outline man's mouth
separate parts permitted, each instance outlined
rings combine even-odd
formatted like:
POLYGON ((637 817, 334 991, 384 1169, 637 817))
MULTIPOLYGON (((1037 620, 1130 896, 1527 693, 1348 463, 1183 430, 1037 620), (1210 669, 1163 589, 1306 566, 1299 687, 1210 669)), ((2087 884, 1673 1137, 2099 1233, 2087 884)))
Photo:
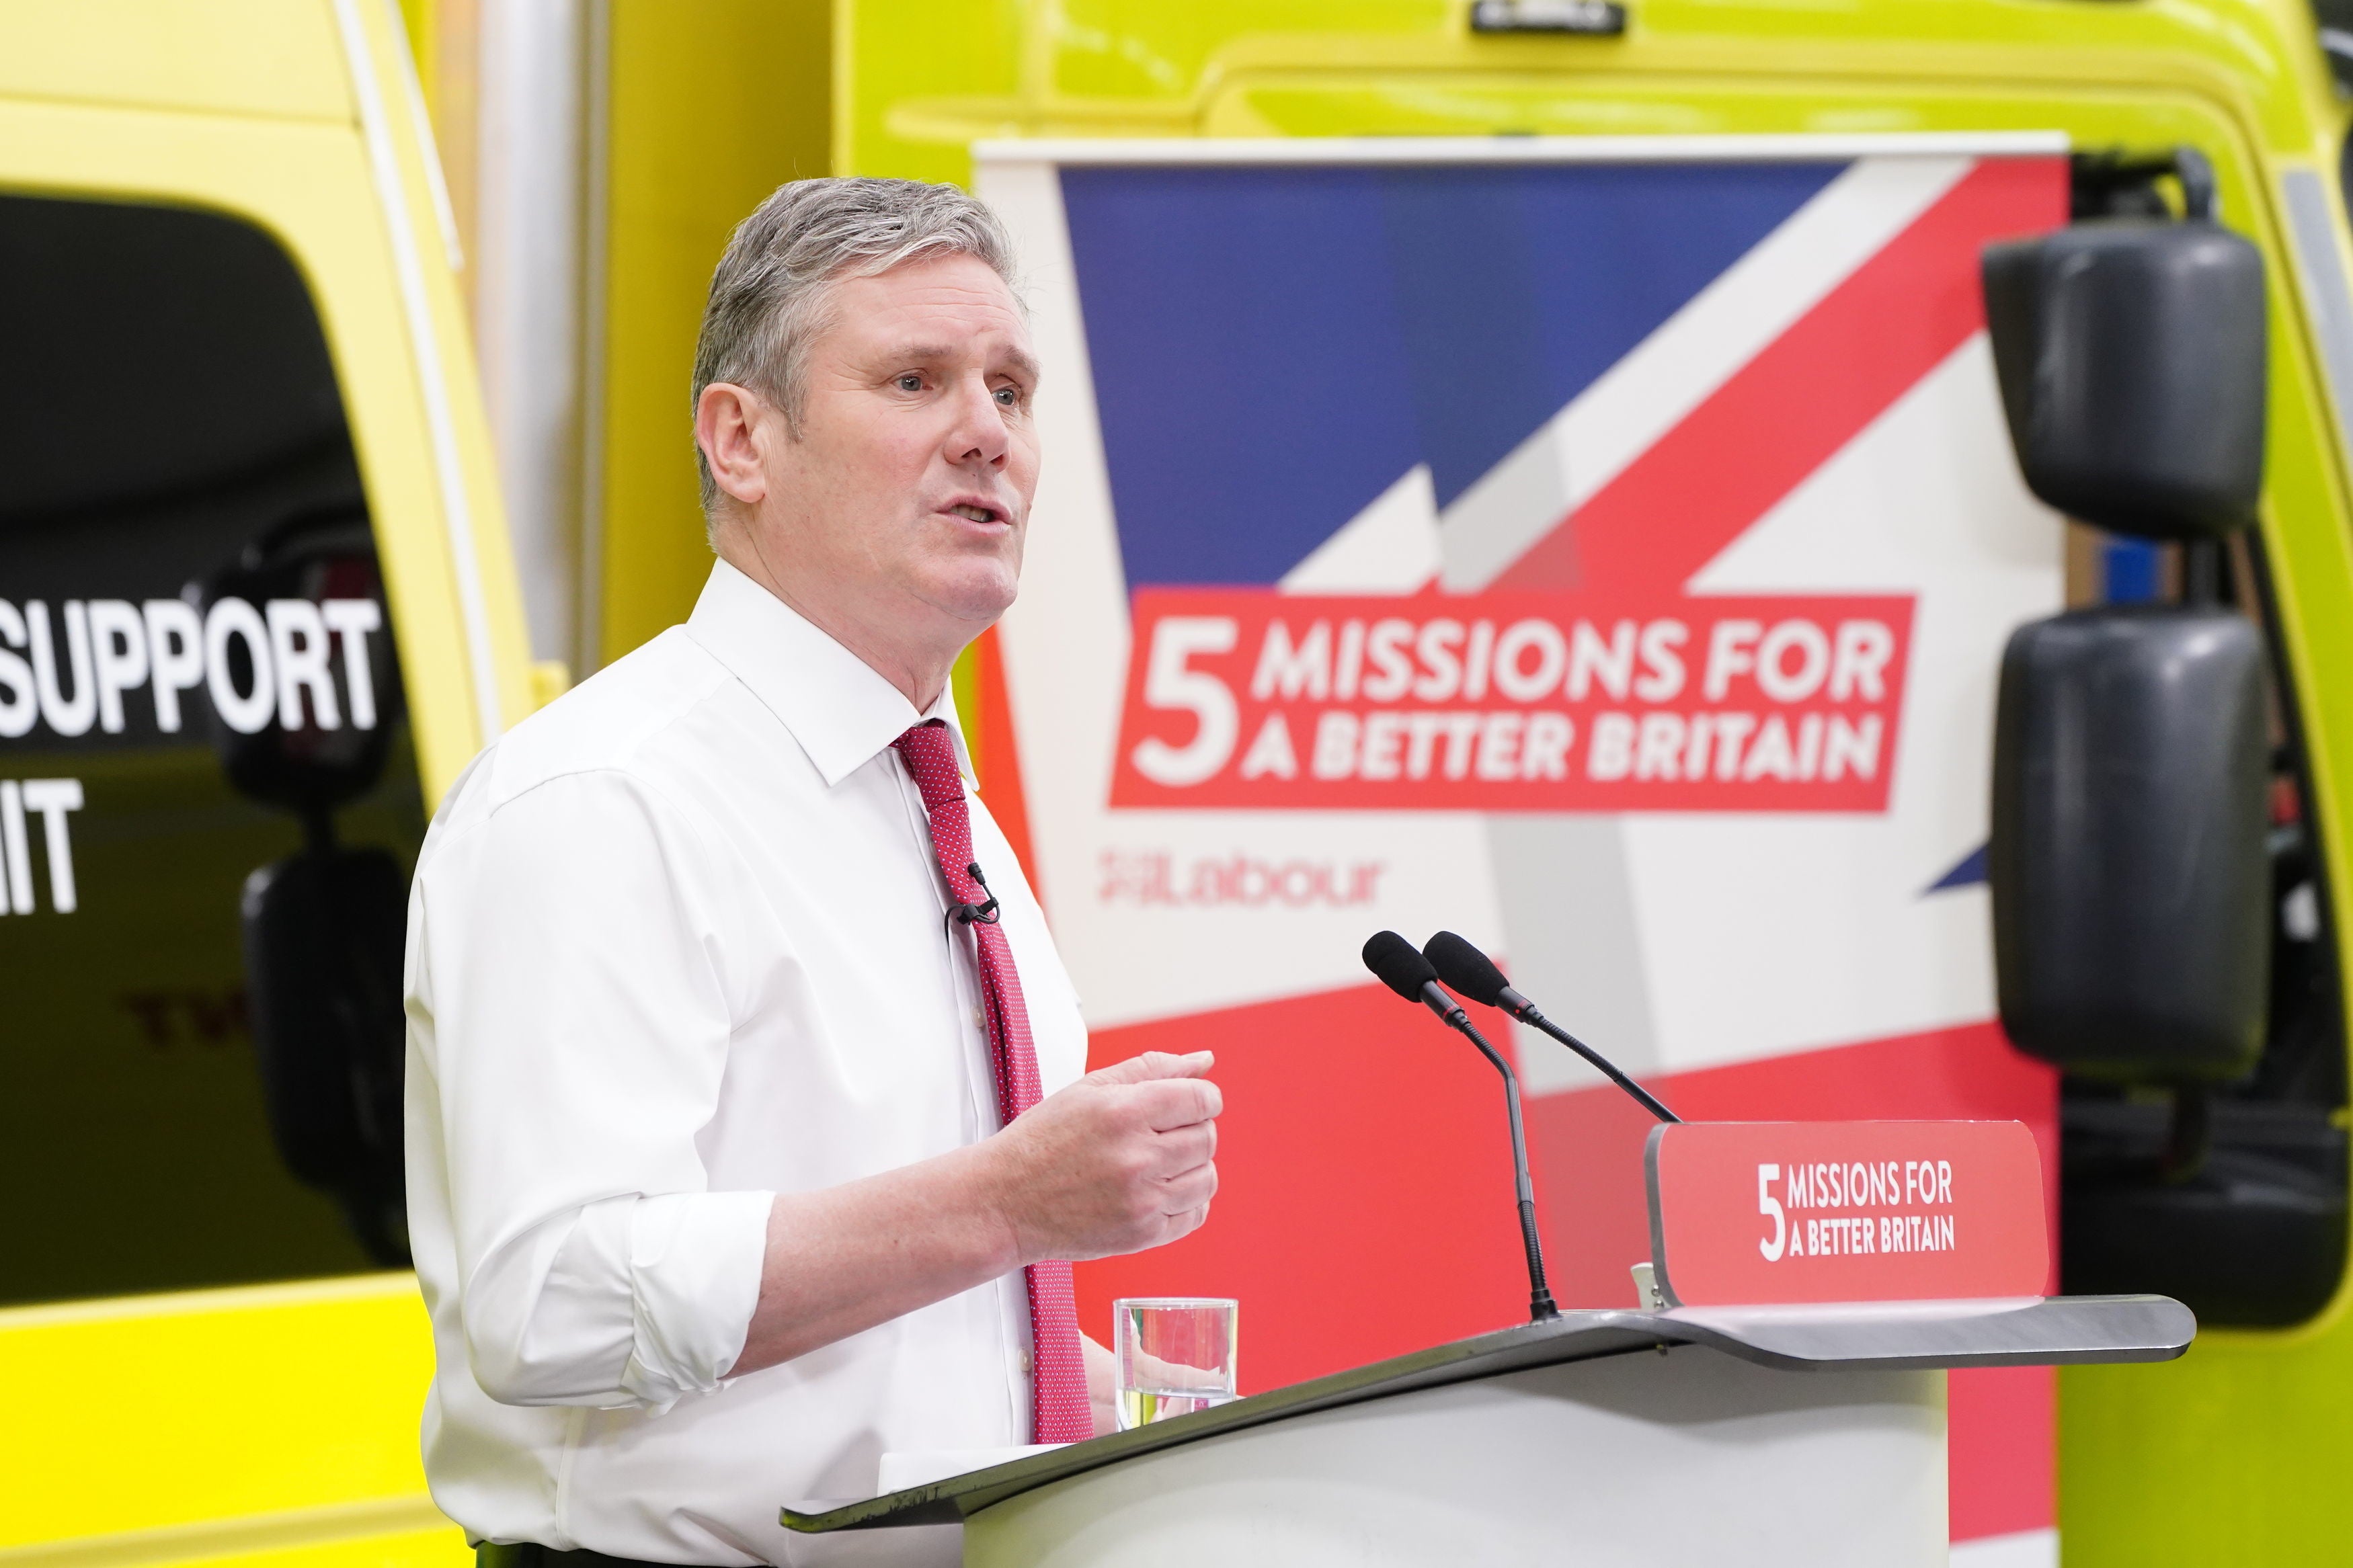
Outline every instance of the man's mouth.
POLYGON ((990 508, 970 503, 957 503, 946 509, 953 514, 978 522, 995 522, 1004 521, 1002 514, 990 508))

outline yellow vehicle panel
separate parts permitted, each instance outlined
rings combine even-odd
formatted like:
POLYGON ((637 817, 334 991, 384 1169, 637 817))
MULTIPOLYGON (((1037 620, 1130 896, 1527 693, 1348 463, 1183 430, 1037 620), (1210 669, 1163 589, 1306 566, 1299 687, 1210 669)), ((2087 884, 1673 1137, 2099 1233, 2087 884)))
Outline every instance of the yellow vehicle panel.
POLYGON ((0 1335, 20 1373, 20 1411, 42 1413, 0 1429, 0 1465, 11 1478, 8 1508, 0 1510, 0 1563, 121 1564, 327 1551, 372 1562, 425 1563, 451 1557, 464 1543, 427 1498, 415 1434, 421 1391, 431 1373, 430 1341, 412 1276, 403 1274, 18 1310, 0 1316, 0 1335))
POLYGON ((0 12, 9 47, 0 58, 0 96, 195 112, 315 120, 349 127, 355 115, 333 10, 317 0, 248 0, 234 8, 153 4, 153 0, 79 0, 72 5, 42 5, 38 0, 14 0, 0 12))

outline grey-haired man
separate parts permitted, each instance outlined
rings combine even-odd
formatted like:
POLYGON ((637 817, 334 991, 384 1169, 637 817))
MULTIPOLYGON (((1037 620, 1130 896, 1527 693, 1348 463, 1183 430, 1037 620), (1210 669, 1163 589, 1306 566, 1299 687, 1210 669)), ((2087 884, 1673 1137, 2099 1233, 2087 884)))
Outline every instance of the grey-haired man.
POLYGON ((1039 454, 1031 406, 1039 375, 1003 231, 986 208, 948 186, 824 179, 784 187, 740 227, 715 275, 695 370, 695 427, 716 565, 693 616, 519 727, 471 765, 441 809, 419 860, 409 927, 410 1223, 439 1359, 424 1431, 433 1495, 491 1555, 731 1564, 801 1563, 845 1548, 870 1561, 955 1562, 955 1534, 822 1545, 777 1525, 780 1502, 870 1494, 881 1454, 1073 1440, 1108 1425, 1108 1359, 1071 1316, 1068 1261, 1155 1247, 1200 1225, 1216 1185, 1209 1057, 1145 1056, 1084 1076, 1086 1033, 1040 912, 1004 838, 970 791, 947 676, 955 656, 1013 601, 1039 454))

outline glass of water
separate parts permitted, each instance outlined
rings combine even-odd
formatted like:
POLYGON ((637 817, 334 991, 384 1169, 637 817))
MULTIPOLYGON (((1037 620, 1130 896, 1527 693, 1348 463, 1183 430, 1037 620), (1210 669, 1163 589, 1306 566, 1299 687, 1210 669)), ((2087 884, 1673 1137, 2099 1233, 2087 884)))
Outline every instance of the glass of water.
POLYGON ((1230 1298, 1120 1299, 1113 1303, 1119 1426, 1124 1430, 1225 1404, 1237 1397, 1236 1371, 1238 1302, 1230 1298))

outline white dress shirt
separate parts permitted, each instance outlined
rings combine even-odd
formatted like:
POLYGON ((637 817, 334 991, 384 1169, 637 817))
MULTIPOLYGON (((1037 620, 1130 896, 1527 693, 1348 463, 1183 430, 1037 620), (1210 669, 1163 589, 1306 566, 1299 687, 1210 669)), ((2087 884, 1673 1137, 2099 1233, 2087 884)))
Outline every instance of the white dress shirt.
MULTIPOLYGON (((730 1381, 757 1298, 772 1194, 828 1188, 975 1142, 997 1126, 970 938, 950 923, 919 793, 890 742, 924 717, 957 721, 947 695, 926 716, 864 662, 723 562, 690 617, 517 727, 470 766, 440 809, 419 857, 407 929, 407 1166, 411 1239, 438 1356, 422 1432, 433 1497, 472 1537, 686 1563, 955 1561, 955 1531, 838 1537, 794 1536, 776 1519, 785 1502, 872 1496, 884 1451, 998 1447, 1029 1441, 1029 1324, 1018 1271, 776 1367, 730 1381)), ((1001 832, 974 798, 972 830, 1016 957, 1047 1093, 1084 1071, 1085 1027, 1039 908, 1001 832)))

